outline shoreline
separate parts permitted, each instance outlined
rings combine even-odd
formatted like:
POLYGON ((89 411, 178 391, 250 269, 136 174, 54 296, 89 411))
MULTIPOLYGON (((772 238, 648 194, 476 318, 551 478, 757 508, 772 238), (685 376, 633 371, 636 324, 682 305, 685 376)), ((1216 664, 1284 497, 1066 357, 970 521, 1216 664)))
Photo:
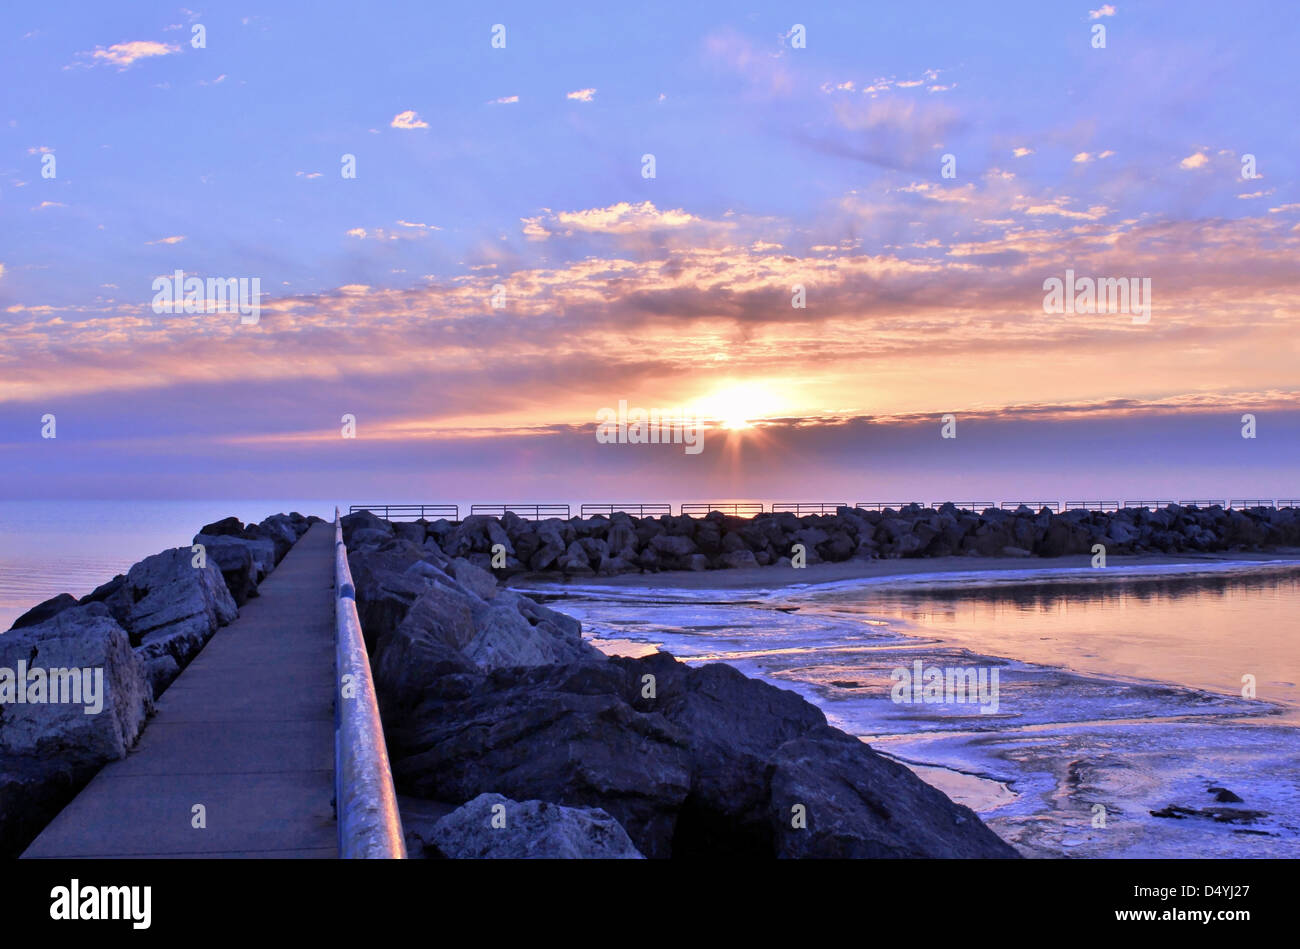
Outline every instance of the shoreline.
POLYGON ((592 589, 762 591, 871 581, 872 585, 916 587, 932 576, 936 587, 971 586, 960 579, 972 575, 1007 574, 1009 578, 998 586, 1068 582, 1075 579, 1090 583, 1118 582, 1123 580, 1186 578, 1205 575, 1248 574, 1300 567, 1300 547, 1265 552, 1111 555, 1105 568, 1092 568, 1090 555, 1069 555, 1056 558, 986 557, 951 556, 947 557, 847 561, 815 564, 800 568, 779 565, 735 568, 705 572, 685 570, 597 577, 558 577, 553 573, 516 574, 507 581, 509 588, 578 591, 592 589))

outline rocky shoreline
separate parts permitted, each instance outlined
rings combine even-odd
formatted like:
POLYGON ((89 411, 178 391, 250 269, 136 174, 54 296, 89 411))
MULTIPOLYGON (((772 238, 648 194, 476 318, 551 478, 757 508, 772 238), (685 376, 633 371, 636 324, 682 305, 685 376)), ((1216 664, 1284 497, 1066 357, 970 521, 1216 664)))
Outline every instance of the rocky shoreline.
POLYGON ((386 527, 359 527, 362 542, 394 534, 417 545, 432 544, 446 557, 466 559, 502 579, 526 573, 577 578, 671 571, 698 571, 904 558, 991 557, 1046 558, 1095 553, 1099 544, 1108 556, 1150 553, 1206 553, 1267 550, 1300 546, 1300 508, 1255 508, 1244 510, 1171 506, 1162 509, 1128 508, 1113 512, 989 509, 977 513, 946 504, 936 509, 911 505, 897 510, 871 511, 840 506, 834 514, 766 513, 749 518, 714 512, 698 518, 687 515, 638 518, 624 513, 529 522, 509 512, 502 517, 477 515, 458 521, 376 522, 386 527))
MULTIPOLYGON (((0 634, 0 670, 103 670, 97 701, 103 705, 96 714, 86 714, 83 704, 5 701, 0 707, 0 857, 15 857, 107 762, 124 757, 142 734, 157 699, 218 629, 236 619, 239 606, 257 594, 257 587, 312 524, 321 519, 294 514, 278 514, 246 527, 233 517, 204 527, 192 541, 203 548, 179 547, 151 555, 80 599, 65 593, 41 603, 18 618, 8 632, 0 634)), ((27 683, 10 682, 10 688, 25 688, 27 683)))
POLYGON ((725 663, 692 668, 663 652, 644 658, 607 657, 583 641, 579 622, 500 585, 497 578, 476 564, 470 532, 497 539, 519 525, 469 521, 447 532, 434 525, 392 523, 362 513, 343 518, 357 605, 371 658, 388 747, 411 856, 671 858, 1017 857, 1016 851, 991 832, 970 809, 954 803, 904 767, 827 723, 823 713, 798 695, 745 676, 725 663))
MULTIPOLYGON (((665 653, 637 659, 605 656, 582 639, 579 621, 504 587, 488 568, 503 537, 516 559, 535 541, 529 560, 574 526, 471 519, 459 524, 391 524, 364 513, 344 518, 345 538, 397 789, 429 806, 403 809, 411 855, 434 857, 1017 857, 977 816, 858 740, 828 725, 822 712, 796 694, 747 677, 725 664, 689 667, 665 653)), ((78 704, 0 704, 0 853, 14 857, 105 763, 126 756, 146 726, 155 701, 218 629, 228 623, 315 519, 291 513, 246 526, 232 517, 206 526, 193 538, 203 551, 182 547, 156 553, 81 599, 62 594, 27 611, 0 639, 0 670, 39 658, 42 665, 103 670, 102 710, 88 716, 78 704)), ((686 524, 669 518, 664 525, 631 524, 646 551, 672 547, 656 538, 687 539, 686 524)), ((707 544, 711 530, 730 538, 726 520, 708 518, 690 528, 689 539, 707 544)), ((617 514, 606 526, 605 543, 628 527, 617 514)))

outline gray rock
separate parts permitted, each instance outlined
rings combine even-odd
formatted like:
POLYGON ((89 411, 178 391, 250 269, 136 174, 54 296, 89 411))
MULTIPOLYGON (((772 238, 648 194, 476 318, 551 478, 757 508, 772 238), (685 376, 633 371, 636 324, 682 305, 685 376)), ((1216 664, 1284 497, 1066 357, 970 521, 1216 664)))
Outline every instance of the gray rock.
POLYGON ((790 858, 1017 858, 1019 854, 987 828, 970 809, 954 803, 938 790, 923 783, 907 768, 875 753, 861 741, 827 726, 783 744, 773 758, 770 791, 770 818, 778 856, 790 858), (806 826, 795 827, 799 807, 806 826))
POLYGON ((565 806, 537 800, 515 802, 499 794, 484 793, 442 818, 433 828, 431 842, 443 856, 450 858, 527 859, 641 859, 642 855, 635 847, 622 826, 602 809, 565 806))
MULTIPOLYGON (((44 670, 91 670, 90 688, 95 689, 95 669, 100 671, 98 692, 101 709, 88 715, 84 704, 0 704, 0 857, 15 857, 96 772, 104 763, 123 757, 135 743, 153 706, 152 692, 128 636, 102 603, 92 603, 64 610, 44 623, 0 635, 0 666, 16 675, 19 661, 44 670)), ((59 683, 72 681, 60 674, 59 683)))
POLYGON ((497 580, 488 572, 476 566, 463 558, 459 558, 448 563, 448 571, 466 589, 485 600, 490 600, 496 596, 498 588, 497 580))
POLYGON ((11 629, 15 630, 37 625, 45 622, 67 609, 75 606, 79 603, 76 598, 66 593, 62 593, 41 603, 19 616, 12 625, 11 629))
POLYGON ((225 626, 237 617, 238 609, 217 566, 210 560, 203 568, 193 566, 191 548, 175 548, 147 558, 130 569, 122 586, 105 603, 126 630, 143 661, 170 654, 179 668, 183 668, 220 626, 225 626))

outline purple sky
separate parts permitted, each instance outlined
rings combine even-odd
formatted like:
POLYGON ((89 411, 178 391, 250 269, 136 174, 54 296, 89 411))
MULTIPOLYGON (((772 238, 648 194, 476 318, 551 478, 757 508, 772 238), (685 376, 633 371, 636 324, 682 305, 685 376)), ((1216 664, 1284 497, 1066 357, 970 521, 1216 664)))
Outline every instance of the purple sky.
POLYGON ((0 282, 0 498, 328 498, 341 501, 824 500, 1275 498, 1300 496, 1298 133, 1293 117, 1298 26, 1286 5, 1128 4, 993 3, 969 8, 916 2, 830 10, 774 4, 586 6, 561 14, 526 4, 441 5, 259 4, 235 16, 157 4, 56 3, 6 11, 0 46, 0 282), (677 445, 597 444, 596 414, 623 401, 647 409, 694 412, 710 420, 698 456, 677 445), (175 272, 261 281, 261 314, 154 312, 154 279, 175 272), (1064 275, 1151 280, 1151 313, 1046 311, 1044 282, 1064 275), (55 415, 57 438, 41 438, 44 415, 55 415), (947 413, 956 417, 956 439, 940 437, 947 413), (1256 417, 1256 438, 1241 437, 1245 413, 1256 417), (356 416, 356 438, 342 438, 343 416, 356 416))

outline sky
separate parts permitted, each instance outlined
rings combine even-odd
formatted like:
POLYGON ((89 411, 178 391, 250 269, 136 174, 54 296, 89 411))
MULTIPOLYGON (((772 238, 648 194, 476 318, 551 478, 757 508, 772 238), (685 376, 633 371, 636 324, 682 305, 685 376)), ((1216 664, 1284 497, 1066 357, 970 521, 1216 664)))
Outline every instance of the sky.
POLYGON ((322 498, 369 502, 767 500, 1282 498, 1300 497, 1299 127, 1295 121, 1300 31, 1289 3, 617 4, 231 3, 191 10, 163 2, 5 4, 0 36, 0 499, 322 498), (157 312, 155 279, 175 274, 260 282, 256 322, 232 312, 157 312), (702 447, 599 442, 597 419, 620 404, 702 421, 702 447), (1149 285, 1149 312, 1048 311, 1047 282, 1068 274, 1149 285))

